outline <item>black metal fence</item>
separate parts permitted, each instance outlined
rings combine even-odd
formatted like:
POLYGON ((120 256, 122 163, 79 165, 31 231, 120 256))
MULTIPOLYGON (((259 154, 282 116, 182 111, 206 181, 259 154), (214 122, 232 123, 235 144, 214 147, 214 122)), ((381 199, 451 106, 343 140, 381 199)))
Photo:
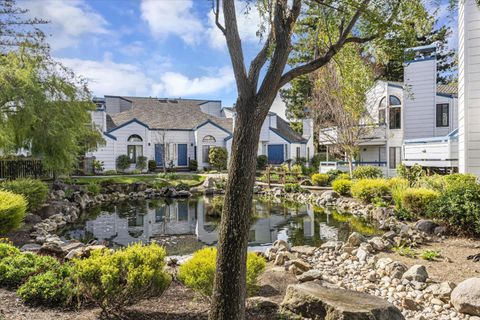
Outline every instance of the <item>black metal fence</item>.
POLYGON ((6 179, 29 178, 44 178, 51 177, 51 173, 44 170, 41 160, 16 158, 18 159, 0 159, 0 179, 6 179))

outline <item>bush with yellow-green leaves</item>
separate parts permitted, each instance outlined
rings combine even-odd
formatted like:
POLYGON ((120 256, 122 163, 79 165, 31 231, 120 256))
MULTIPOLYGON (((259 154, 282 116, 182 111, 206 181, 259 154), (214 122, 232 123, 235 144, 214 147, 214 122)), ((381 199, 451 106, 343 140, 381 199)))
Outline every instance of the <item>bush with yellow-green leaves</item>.
POLYGON ((23 196, 8 191, 4 191, 0 190, 0 234, 5 234, 12 230, 16 229, 20 227, 25 217, 26 213, 27 206, 27 202, 23 196))

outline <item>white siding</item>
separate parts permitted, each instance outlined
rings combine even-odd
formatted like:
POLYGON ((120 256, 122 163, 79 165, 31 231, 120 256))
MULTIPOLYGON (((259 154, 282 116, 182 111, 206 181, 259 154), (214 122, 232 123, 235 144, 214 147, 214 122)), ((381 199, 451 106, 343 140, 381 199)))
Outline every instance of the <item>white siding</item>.
POLYGON ((105 141, 105 145, 99 146, 95 152, 88 153, 87 156, 94 156, 96 160, 104 162, 104 170, 115 170, 116 168, 115 152, 116 142, 115 140, 105 135, 102 136, 105 141))
POLYGON ((199 168, 209 167, 208 159, 203 159, 202 155, 203 143, 202 141, 205 136, 210 135, 216 138, 216 143, 210 143, 209 145, 222 147, 226 147, 225 137, 226 139, 230 134, 214 125, 210 123, 207 123, 195 131, 194 134, 197 147, 197 159, 199 168))
POLYGON ((202 112, 209 114, 216 117, 222 117, 221 102, 219 101, 210 101, 200 105, 202 112))
POLYGON ((105 96, 105 105, 107 109, 107 113, 112 115, 121 112, 129 110, 132 106, 131 102, 128 101, 119 97, 113 96, 105 96))
POLYGON ((195 159, 195 154, 194 149, 195 141, 194 132, 185 130, 152 130, 150 132, 150 136, 149 140, 150 146, 148 150, 150 154, 146 155, 149 159, 155 160, 155 144, 164 144, 164 143, 168 145, 167 157, 167 161, 173 161, 174 165, 178 167, 178 144, 187 144, 187 159, 195 159))
POLYGON ((459 110, 458 114, 459 120, 459 172, 472 173, 480 177, 480 72, 480 10, 476 5, 474 0, 461 0, 459 8, 459 110))
POLYGON ((91 113, 91 117, 92 121, 98 129, 99 130, 102 132, 106 131, 106 115, 105 111, 92 111, 91 113))
POLYGON ((435 133, 435 108, 436 86, 436 59, 418 60, 405 64, 404 73, 405 83, 408 91, 405 95, 404 100, 404 133, 405 139, 411 139, 433 137, 435 133))

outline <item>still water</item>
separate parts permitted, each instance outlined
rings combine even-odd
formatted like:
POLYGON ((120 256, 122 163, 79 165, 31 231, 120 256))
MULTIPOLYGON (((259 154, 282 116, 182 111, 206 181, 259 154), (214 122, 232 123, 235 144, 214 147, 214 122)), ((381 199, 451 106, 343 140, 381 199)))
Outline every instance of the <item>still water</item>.
MULTIPOLYGON (((80 221, 64 231, 63 236, 67 239, 77 239, 85 242, 95 239, 112 247, 121 247, 139 241, 147 243, 153 239, 177 239, 186 236, 191 240, 181 252, 183 254, 191 253, 203 245, 215 245, 217 241, 220 218, 219 217, 221 198, 200 196, 187 199, 165 199, 136 202, 128 202, 96 208, 86 213, 80 221)), ((294 245, 300 245, 307 244, 317 246, 329 240, 346 240, 352 231, 357 231, 366 235, 376 234, 376 230, 367 223, 351 216, 341 215, 333 211, 326 212, 324 209, 308 204, 289 203, 284 201, 275 202, 254 198, 252 223, 249 234, 249 247, 253 250, 264 250, 277 239, 283 239, 294 245)))

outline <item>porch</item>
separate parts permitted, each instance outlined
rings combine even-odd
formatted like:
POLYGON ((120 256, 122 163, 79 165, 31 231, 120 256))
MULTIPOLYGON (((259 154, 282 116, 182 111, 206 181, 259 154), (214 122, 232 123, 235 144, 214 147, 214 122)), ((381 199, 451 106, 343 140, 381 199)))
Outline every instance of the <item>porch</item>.
MULTIPOLYGON (((331 170, 340 170, 345 172, 349 172, 349 165, 347 161, 325 161, 320 163, 320 173, 327 173, 331 170)), ((384 175, 387 175, 388 172, 387 167, 387 161, 355 161, 352 163, 354 168, 361 166, 375 166, 381 168, 384 175)))

